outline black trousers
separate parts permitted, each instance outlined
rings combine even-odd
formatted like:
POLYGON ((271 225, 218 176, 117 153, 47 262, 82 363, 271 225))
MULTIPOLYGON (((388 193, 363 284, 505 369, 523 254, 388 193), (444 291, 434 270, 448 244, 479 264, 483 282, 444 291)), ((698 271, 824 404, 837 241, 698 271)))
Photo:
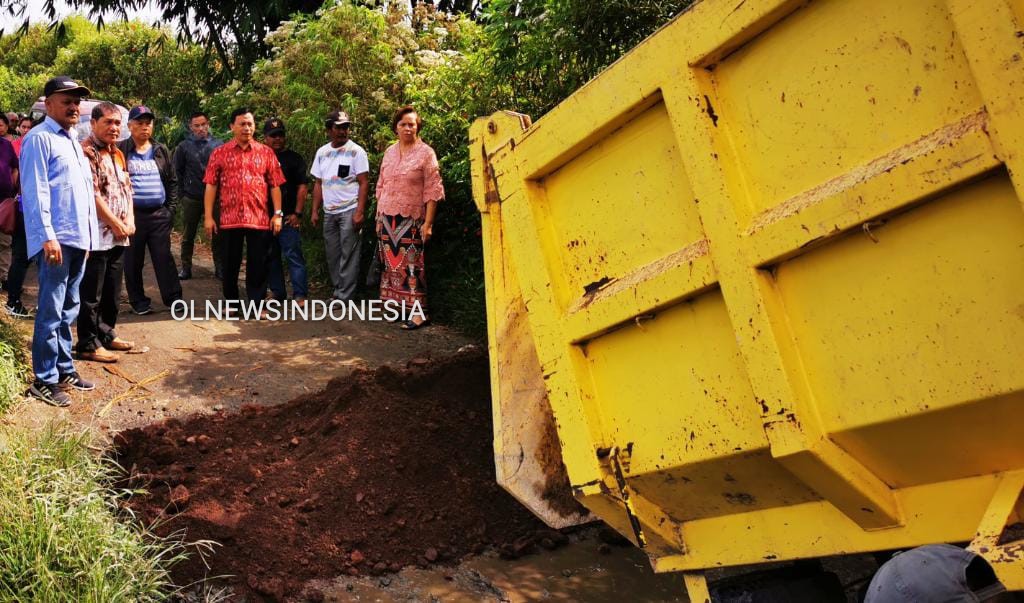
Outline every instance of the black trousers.
POLYGON ((245 286, 248 299, 256 301, 263 299, 266 285, 267 268, 266 259, 272 234, 270 231, 244 228, 233 228, 219 231, 218 236, 222 239, 223 265, 223 295, 225 300, 239 300, 238 278, 244 251, 246 264, 246 273, 245 286))
POLYGON ((12 236, 12 263, 8 273, 8 277, 6 286, 8 294, 8 304, 12 305, 16 302, 20 302, 26 271, 32 260, 27 256, 27 241, 23 213, 17 210, 15 231, 12 236))
POLYGON ((78 341, 76 348, 80 352, 93 351, 108 343, 116 337, 115 330, 118 314, 118 307, 123 276, 123 258, 126 247, 115 246, 108 250, 89 252, 80 288, 81 305, 77 323, 78 341))
POLYGON ((160 207, 153 210, 136 209, 134 213, 135 217, 136 231, 132 236, 124 257, 125 271, 125 283, 130 302, 133 308, 149 306, 152 300, 145 294, 143 280, 143 269, 146 249, 148 248, 163 304, 169 308, 174 301, 182 298, 182 288, 177 272, 177 267, 171 251, 171 234, 173 215, 167 207, 160 207))

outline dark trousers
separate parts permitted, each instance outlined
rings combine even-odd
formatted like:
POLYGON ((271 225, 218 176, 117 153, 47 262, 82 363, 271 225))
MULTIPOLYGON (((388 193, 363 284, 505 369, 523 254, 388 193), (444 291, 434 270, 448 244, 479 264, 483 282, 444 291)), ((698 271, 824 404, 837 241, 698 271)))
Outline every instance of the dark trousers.
POLYGON ((12 236, 12 263, 8 273, 8 277, 6 286, 8 294, 8 305, 20 302, 26 272, 31 260, 27 255, 27 242, 23 212, 17 211, 15 230, 12 236))
MULTIPOLYGON (((180 200, 180 206, 183 213, 183 234, 181 244, 181 261, 183 269, 191 270, 195 242, 198 230, 204 220, 205 212, 203 199, 185 197, 180 200)), ((224 250, 219 232, 210 242, 215 268, 221 268, 224 250)), ((219 225, 219 202, 214 205, 214 219, 219 225)))
POLYGON ((239 300, 238 278, 243 256, 243 246, 245 251, 246 269, 245 289, 249 300, 258 301, 263 299, 266 285, 266 259, 272 232, 246 228, 236 228, 219 231, 223 253, 223 295, 226 300, 239 300))
POLYGON ((124 257, 125 271, 125 283, 130 302, 133 308, 150 306, 151 300, 145 293, 143 281, 143 270, 146 248, 149 251, 163 304, 169 308, 174 301, 182 298, 182 287, 178 277, 176 264, 171 251, 170 237, 173 218, 171 211, 165 207, 160 207, 153 210, 136 209, 134 213, 136 228, 124 257))
POLYGON ((123 258, 126 246, 115 246, 108 250, 90 252, 86 261, 84 274, 80 286, 81 307, 77 322, 78 342, 76 347, 79 352, 93 351, 116 338, 115 330, 123 276, 123 258))

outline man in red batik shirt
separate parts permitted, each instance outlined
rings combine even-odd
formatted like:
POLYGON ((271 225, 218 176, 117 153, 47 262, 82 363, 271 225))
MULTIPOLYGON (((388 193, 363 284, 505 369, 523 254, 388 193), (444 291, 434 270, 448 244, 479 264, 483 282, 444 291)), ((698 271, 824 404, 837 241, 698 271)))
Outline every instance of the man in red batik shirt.
POLYGON ((283 220, 280 185, 286 181, 274 151, 253 139, 255 120, 253 113, 247 108, 238 108, 231 115, 232 140, 215 149, 210 157, 204 179, 206 186, 204 199, 205 227, 208 236, 218 233, 222 240, 223 260, 223 295, 226 300, 239 300, 238 277, 242 261, 243 243, 246 250, 246 293, 250 301, 263 300, 266 276, 266 257, 270 242, 270 237, 279 233, 283 220), (220 225, 213 218, 213 205, 220 191, 220 225), (269 191, 274 210, 273 218, 268 218, 266 201, 269 191))

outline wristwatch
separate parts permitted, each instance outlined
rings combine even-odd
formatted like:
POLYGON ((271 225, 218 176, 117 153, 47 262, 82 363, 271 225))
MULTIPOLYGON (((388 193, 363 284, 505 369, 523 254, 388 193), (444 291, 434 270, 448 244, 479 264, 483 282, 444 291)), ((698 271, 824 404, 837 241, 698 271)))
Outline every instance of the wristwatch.
POLYGON ((274 216, 277 217, 283 217, 284 215, 282 210, 277 210, 274 212, 274 216))

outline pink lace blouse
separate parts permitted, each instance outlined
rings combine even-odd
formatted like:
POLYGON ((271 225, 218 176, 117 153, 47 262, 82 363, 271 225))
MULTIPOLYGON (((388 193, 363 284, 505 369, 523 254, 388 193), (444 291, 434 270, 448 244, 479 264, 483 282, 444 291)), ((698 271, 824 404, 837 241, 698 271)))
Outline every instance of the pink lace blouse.
POLYGON ((419 139, 412 149, 401 156, 398 142, 391 145, 384 154, 376 187, 377 205, 377 215, 400 215, 420 220, 424 219, 426 202, 444 199, 444 190, 435 151, 428 145, 419 139))

